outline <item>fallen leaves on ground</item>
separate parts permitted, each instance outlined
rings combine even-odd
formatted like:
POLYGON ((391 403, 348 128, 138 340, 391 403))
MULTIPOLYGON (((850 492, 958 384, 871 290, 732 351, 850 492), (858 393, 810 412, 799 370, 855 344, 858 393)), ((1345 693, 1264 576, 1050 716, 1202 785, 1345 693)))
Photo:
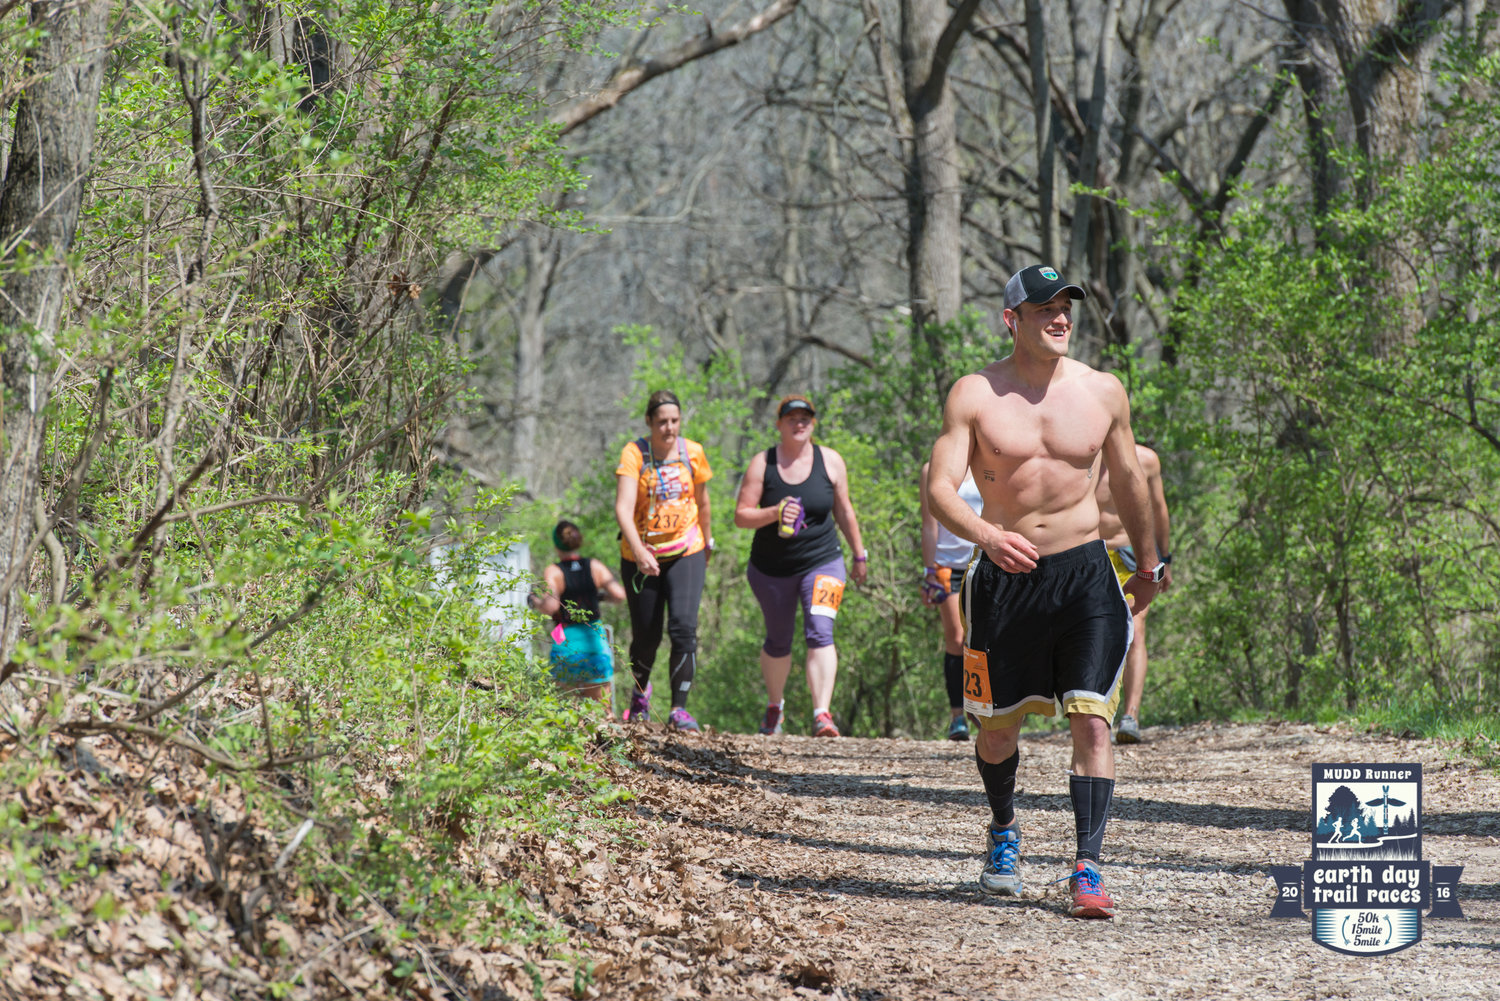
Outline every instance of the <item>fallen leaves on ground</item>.
POLYGON ((1457 998, 1499 974, 1500 822, 1493 811, 1500 780, 1425 744, 1328 727, 1206 725, 1150 732, 1149 743, 1119 752, 1116 801, 1106 842, 1105 878, 1122 905, 1116 921, 1081 923, 1065 916, 1065 888, 1045 883, 1067 863, 1073 821, 1066 800, 1067 740, 1059 733, 1024 741, 1017 799, 1026 839, 1027 889, 1021 900, 996 902, 973 889, 984 815, 970 746, 928 742, 673 734, 647 727, 607 731, 603 739, 627 742, 630 762, 613 775, 636 796, 570 840, 527 834, 465 840, 457 859, 475 881, 517 885, 531 909, 558 930, 549 940, 465 939, 402 923, 372 899, 347 910, 275 864, 295 833, 271 828, 230 784, 213 779, 181 748, 141 759, 102 739, 48 758, 13 796, 20 809, 55 832, 100 844, 83 872, 61 872, 0 845, 0 916, 20 930, 0 937, 0 997, 81 999, 418 998, 826 998, 1057 997, 1093 984, 1089 997, 1325 996, 1346 982, 1296 922, 1268 922, 1270 863, 1295 864, 1308 847, 1306 778, 1312 761, 1424 761, 1427 857, 1466 866, 1463 884, 1488 890, 1464 902, 1467 922, 1430 926, 1420 961, 1382 967, 1382 991, 1396 997, 1457 998))

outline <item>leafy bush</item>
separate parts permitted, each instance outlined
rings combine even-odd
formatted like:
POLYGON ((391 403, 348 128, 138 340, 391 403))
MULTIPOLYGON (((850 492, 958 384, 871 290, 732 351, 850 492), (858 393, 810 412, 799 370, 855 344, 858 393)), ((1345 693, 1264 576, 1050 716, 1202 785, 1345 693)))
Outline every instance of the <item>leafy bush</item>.
POLYGON ((1500 138, 1493 113, 1494 60, 1450 47, 1441 130, 1426 138, 1438 154, 1403 172, 1349 158, 1354 170, 1379 174, 1368 202, 1351 197, 1332 206, 1326 219, 1310 219, 1302 193, 1283 189, 1249 193, 1224 235, 1181 246, 1206 279, 1176 300, 1179 368, 1146 373, 1151 410, 1139 423, 1162 431, 1177 532, 1181 593, 1171 600, 1173 633, 1154 655, 1151 684, 1170 713, 1219 715, 1237 711, 1312 713, 1436 701, 1464 706, 1493 705, 1500 646, 1500 529, 1491 514, 1500 500, 1500 383, 1500 276, 1474 264, 1495 254, 1500 213, 1492 151, 1500 138), (1383 280, 1366 249, 1376 240, 1410 240, 1426 319, 1408 343, 1386 350, 1374 333, 1387 329, 1398 306, 1382 297, 1383 280))
MULTIPOLYGON (((479 564, 507 542, 484 533, 510 498, 490 493, 459 506, 439 461, 446 421, 465 404, 465 367, 429 289, 449 254, 498 241, 518 220, 560 222, 552 195, 580 183, 545 126, 533 74, 558 46, 580 46, 602 25, 637 15, 609 2, 541 3, 505 11, 467 1, 454 4, 132 4, 117 13, 87 194, 71 260, 75 279, 56 344, 37 343, 52 388, 40 475, 36 543, 9 580, 27 592, 29 622, 0 667, 0 785, 20 791, 77 739, 102 735, 146 773, 178 760, 208 763, 221 785, 275 832, 308 828, 287 860, 310 882, 358 907, 378 905, 414 925, 496 923, 526 936, 540 929, 513 887, 479 883, 463 864, 473 845, 575 823, 566 810, 615 796, 598 771, 586 707, 557 704, 540 664, 521 647, 489 641, 479 614, 479 564), (425 557, 438 544, 457 548, 440 573, 425 557), (429 506, 442 497, 446 523, 435 524, 429 506)), ((109 834, 79 835, 23 808, 5 813, 4 885, 11 889, 86 869, 114 851, 109 834)), ((247 852, 242 872, 213 874, 214 888, 236 921, 252 928, 276 877, 247 852)), ((14 57, 36 40, 9 16, 0 43, 14 57)), ((212 795, 182 815, 213 818, 212 795)), ((27 260, 6 257, 5 274, 25 271, 27 260)), ((137 796, 164 794, 145 777, 137 796)))

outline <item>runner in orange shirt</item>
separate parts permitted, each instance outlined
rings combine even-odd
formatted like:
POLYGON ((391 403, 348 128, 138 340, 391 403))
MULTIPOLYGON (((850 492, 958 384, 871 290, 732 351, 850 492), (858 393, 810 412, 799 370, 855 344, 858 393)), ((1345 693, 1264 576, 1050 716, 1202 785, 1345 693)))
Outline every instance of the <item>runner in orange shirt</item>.
POLYGON ((633 722, 648 718, 650 710, 650 677, 665 624, 670 643, 671 708, 666 725, 681 731, 699 731, 699 725, 685 707, 696 669, 697 622, 707 563, 713 545, 707 484, 712 474, 702 446, 681 436, 681 405, 673 392, 663 389, 651 395, 645 413, 649 434, 625 445, 618 464, 615 511, 621 538, 621 579, 625 585, 632 626, 629 654, 635 685, 626 719, 633 722))

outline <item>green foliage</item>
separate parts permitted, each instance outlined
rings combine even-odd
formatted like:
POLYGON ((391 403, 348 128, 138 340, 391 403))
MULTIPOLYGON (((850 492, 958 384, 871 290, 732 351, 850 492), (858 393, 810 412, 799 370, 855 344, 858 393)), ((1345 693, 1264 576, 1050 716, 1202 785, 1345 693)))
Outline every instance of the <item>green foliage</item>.
MULTIPOLYGON (((157 1, 120 7, 114 28, 63 330, 46 350, 55 366, 38 502, 52 522, 26 588, 30 619, 7 663, 0 787, 23 790, 60 738, 107 735, 151 768, 163 753, 210 764, 226 789, 237 785, 264 823, 280 832, 317 819, 292 864, 352 913, 380 905, 414 929, 439 925, 523 936, 552 935, 512 885, 476 882, 463 851, 523 832, 556 833, 620 794, 601 778, 589 707, 558 703, 544 667, 522 643, 496 642, 479 612, 499 599, 482 569, 509 540, 484 534, 511 498, 488 492, 459 504, 437 459, 446 420, 464 404, 465 364, 427 288, 450 253, 496 243, 521 220, 566 225, 555 196, 582 183, 560 152, 534 82, 554 50, 586 46, 602 26, 640 18, 638 9, 604 0, 570 0, 501 9, 486 3, 219 4, 157 1)), ((0 814, 0 889, 89 870, 96 840, 61 832, 51 818, 11 808, 0 814)), ((19 12, 4 18, 0 46, 13 55, 36 41, 19 12)), ((16 85, 19 61, 0 59, 0 85, 16 85)), ((100 899, 95 916, 107 920, 118 902, 100 899)))
MULTIPOLYGON (((1277 188, 1246 199, 1223 236, 1183 245, 1205 280, 1177 300, 1179 368, 1148 373, 1148 400, 1136 424, 1160 432, 1182 563, 1165 644, 1153 645, 1152 712, 1223 715, 1238 708, 1313 713, 1332 705, 1347 713, 1369 704, 1411 705, 1424 698, 1461 707, 1493 705, 1500 669, 1500 528, 1492 514, 1500 497, 1500 280, 1492 268, 1474 266, 1500 251, 1500 208, 1492 152, 1498 139, 1492 78, 1463 51, 1450 50, 1449 72, 1463 80, 1442 110, 1442 125, 1423 138, 1432 154, 1402 173, 1374 164, 1381 182, 1331 207, 1328 220, 1309 220, 1302 194, 1277 188), (1380 337, 1400 316, 1367 249, 1378 242, 1411 247, 1425 320, 1407 343, 1385 351, 1380 337)), ((1153 612, 1153 638, 1165 632, 1153 612)))
POLYGON ((1429 687, 1406 699, 1389 698, 1385 702, 1362 706, 1355 717, 1359 723, 1402 737, 1417 737, 1437 740, 1447 744, 1452 753, 1477 761, 1492 770, 1500 770, 1500 717, 1487 705, 1458 705, 1439 699, 1429 687))
MULTIPOLYGON (((171 713, 147 720, 161 740, 195 748, 244 791, 252 808, 274 828, 293 829, 305 815, 322 820, 298 856, 303 877, 343 900, 345 913, 360 914, 374 902, 412 926, 445 926, 476 934, 531 937, 553 934, 512 884, 479 885, 461 864, 463 844, 577 829, 579 807, 592 811, 618 797, 597 768, 589 707, 556 701, 546 670, 517 643, 495 643, 478 615, 510 581, 483 583, 476 571, 510 539, 483 535, 457 540, 440 568, 423 556, 431 543, 425 512, 378 531, 342 516, 380 505, 381 498, 355 494, 327 512, 297 517, 205 518, 204 537, 218 555, 223 574, 162 572, 145 593, 112 578, 87 591, 88 609, 54 604, 38 614, 36 635, 19 644, 14 656, 55 687, 49 711, 6 721, 29 753, 4 762, 3 781, 21 789, 49 733, 88 733, 92 722, 150 710, 176 691, 197 687, 192 723, 171 713), (66 706, 72 725, 58 719, 66 706)), ((100 848, 92 837, 63 833, 48 817, 11 814, 3 884, 35 885, 57 869, 75 871, 100 848)), ((474 524, 493 519, 509 498, 500 494, 466 514, 474 524)))

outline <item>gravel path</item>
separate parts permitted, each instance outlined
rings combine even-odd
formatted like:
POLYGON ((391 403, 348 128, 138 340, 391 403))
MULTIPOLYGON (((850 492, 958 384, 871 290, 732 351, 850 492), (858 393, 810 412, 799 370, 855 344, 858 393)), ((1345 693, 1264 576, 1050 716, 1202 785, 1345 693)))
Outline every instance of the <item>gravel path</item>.
POLYGON ((1454 760, 1436 743, 1301 726, 1203 725, 1180 729, 1149 728, 1141 746, 1117 749, 1118 786, 1105 843, 1104 880, 1120 911, 1113 921, 1079 921, 1065 915, 1066 884, 1046 885, 1070 870, 1073 820, 1066 793, 1069 746, 1065 733, 1023 738, 1017 813, 1023 827, 1026 892, 1020 900, 992 900, 976 891, 984 819, 971 743, 723 735, 648 737, 642 749, 653 763, 642 811, 694 833, 692 855, 715 880, 722 920, 780 929, 776 947, 802 958, 788 959, 747 933, 743 959, 776 976, 694 978, 690 963, 672 983, 657 977, 628 987, 632 996, 839 996, 849 998, 1323 998, 1327 997, 1496 998, 1500 985, 1500 778, 1454 760), (1424 766, 1424 857, 1439 864, 1462 864, 1462 920, 1425 921, 1419 944, 1386 957, 1345 957, 1312 942, 1309 921, 1268 919, 1274 890, 1268 866, 1297 863, 1309 856, 1312 763, 1418 761, 1424 766))

